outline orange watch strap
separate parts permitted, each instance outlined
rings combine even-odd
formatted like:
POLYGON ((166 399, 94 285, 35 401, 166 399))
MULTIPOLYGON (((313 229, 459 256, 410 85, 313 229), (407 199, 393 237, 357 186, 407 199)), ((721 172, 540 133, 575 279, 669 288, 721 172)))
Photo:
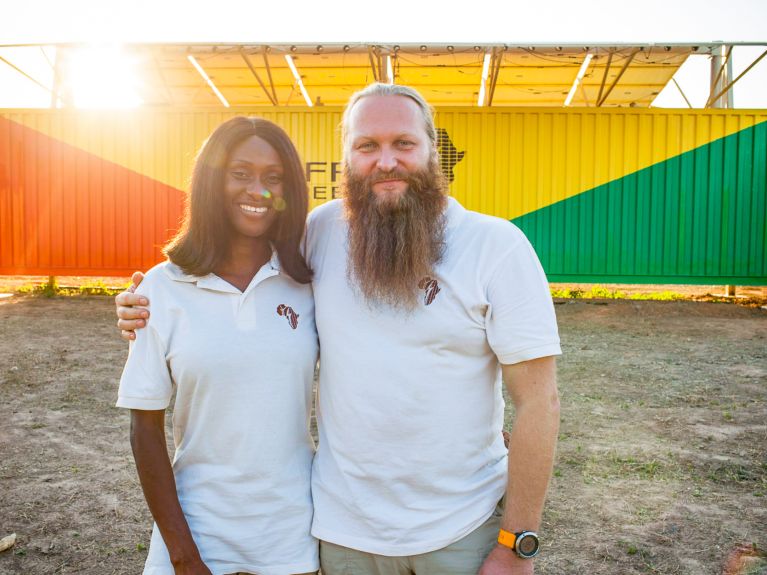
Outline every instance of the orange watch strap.
POLYGON ((503 529, 500 529, 497 541, 500 544, 513 550, 515 549, 516 535, 503 529))

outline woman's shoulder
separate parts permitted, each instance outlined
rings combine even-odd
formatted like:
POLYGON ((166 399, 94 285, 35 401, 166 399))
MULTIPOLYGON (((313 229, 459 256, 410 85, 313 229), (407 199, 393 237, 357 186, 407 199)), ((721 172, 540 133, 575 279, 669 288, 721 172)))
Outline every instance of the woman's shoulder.
POLYGON ((166 260, 154 266, 144 274, 144 278, 135 292, 147 295, 151 292, 160 293, 173 289, 173 286, 178 282, 184 283, 197 281, 198 277, 184 273, 179 267, 171 262, 166 260))

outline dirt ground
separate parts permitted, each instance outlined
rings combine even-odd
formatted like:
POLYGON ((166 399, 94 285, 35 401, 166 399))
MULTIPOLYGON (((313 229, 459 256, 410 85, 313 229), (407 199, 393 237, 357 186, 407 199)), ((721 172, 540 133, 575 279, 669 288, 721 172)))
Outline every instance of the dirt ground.
MULTIPOLYGON (((731 574, 767 573, 767 560, 752 555, 767 547, 767 309, 720 303, 601 300, 570 300, 556 302, 564 350, 559 366, 562 420, 558 457, 541 533, 543 544, 536 570, 538 574, 722 574, 729 566, 731 574)), ((68 573, 140 574, 150 533, 150 518, 139 487, 128 445, 128 414, 113 407, 126 346, 117 336, 112 300, 107 297, 44 298, 12 296, 0 300, 0 537, 16 532, 16 546, 0 554, 0 573, 11 575, 68 573)))

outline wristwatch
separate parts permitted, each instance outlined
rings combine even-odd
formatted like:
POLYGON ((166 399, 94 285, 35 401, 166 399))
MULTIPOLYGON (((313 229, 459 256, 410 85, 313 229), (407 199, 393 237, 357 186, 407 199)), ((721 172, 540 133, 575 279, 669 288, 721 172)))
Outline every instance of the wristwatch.
POLYGON ((498 539, 498 543, 513 550, 521 559, 530 559, 536 556, 539 550, 539 539, 536 533, 531 531, 523 531, 516 533, 512 533, 500 528, 498 539))

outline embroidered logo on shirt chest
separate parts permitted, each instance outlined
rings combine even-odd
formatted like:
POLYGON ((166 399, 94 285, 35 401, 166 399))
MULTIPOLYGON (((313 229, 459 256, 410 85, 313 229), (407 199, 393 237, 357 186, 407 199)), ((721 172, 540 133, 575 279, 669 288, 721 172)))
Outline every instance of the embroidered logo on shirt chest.
POLYGON ((291 307, 284 304, 277 305, 276 311, 279 316, 284 316, 287 320, 292 329, 297 329, 299 315, 295 313, 295 312, 291 307))
POLYGON ((419 282, 418 287, 424 291, 424 304, 428 306, 433 302, 437 295, 441 290, 437 280, 430 277, 426 276, 419 282))

